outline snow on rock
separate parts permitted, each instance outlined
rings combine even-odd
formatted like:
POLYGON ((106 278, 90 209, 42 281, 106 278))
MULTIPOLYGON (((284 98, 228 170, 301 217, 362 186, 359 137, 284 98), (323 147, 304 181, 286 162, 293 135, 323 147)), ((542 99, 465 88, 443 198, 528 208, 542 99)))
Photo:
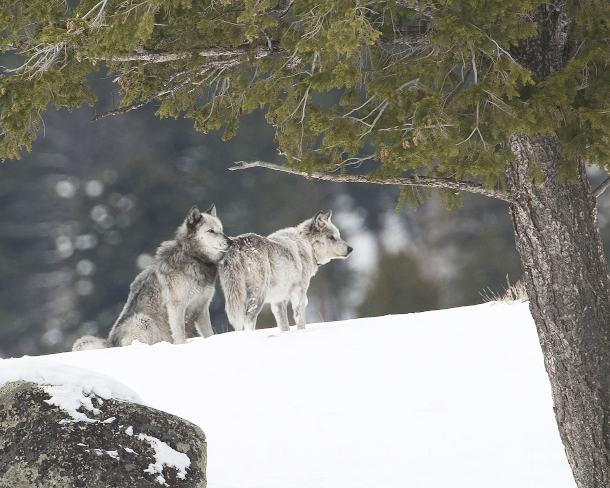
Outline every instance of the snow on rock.
MULTIPOLYGON (((0 465, 2 474, 0 487, 32 486, 33 480, 45 480, 44 486, 103 488, 114 487, 142 487, 160 484, 173 487, 196 488, 206 486, 205 470, 207 455, 205 436, 199 427, 177 416, 140 404, 112 398, 114 385, 107 385, 108 398, 98 402, 99 398, 92 393, 88 397, 96 406, 99 418, 106 421, 74 420, 78 407, 82 412, 79 396, 70 399, 76 388, 66 389, 62 386, 54 401, 61 408, 50 408, 48 387, 55 391, 61 387, 37 384, 30 381, 11 381, 0 387, 0 465)), ((99 387, 99 375, 93 373, 86 378, 81 378, 82 384, 99 387)))
MULTIPOLYGON (((177 469, 177 478, 182 479, 186 479, 186 471, 190 465, 190 460, 186 454, 176 451, 164 442, 154 437, 141 433, 136 436, 140 440, 147 441, 155 452, 155 463, 151 463, 145 471, 152 474, 160 473, 156 479, 160 484, 165 484, 165 479, 162 475, 164 465, 177 469)), ((134 436, 133 426, 130 426, 125 429, 125 433, 130 436, 134 436)), ((125 448, 127 452, 134 452, 128 448, 125 448)))
POLYGON ((165 466, 173 467, 178 471, 176 476, 180 479, 186 479, 186 471, 190 464, 190 460, 186 454, 177 451, 173 449, 165 443, 154 437, 140 433, 137 437, 141 440, 147 441, 155 451, 155 464, 151 463, 145 471, 154 474, 158 473, 161 475, 157 479, 160 483, 165 484, 165 480, 162 476, 163 468, 165 466))
MULTIPOLYGON (((89 417, 84 413, 77 411, 82 407, 95 415, 99 415, 100 410, 94 406, 91 397, 93 395, 97 396, 100 403, 111 398, 141 404, 142 400, 137 393, 119 381, 109 376, 74 366, 36 358, 21 358, 0 360, 0 387, 9 382, 21 381, 28 381, 40 384, 51 398, 46 402, 67 412, 74 421, 93 422, 100 421, 89 417)), ((103 422, 111 422, 115 419, 107 419, 103 422)), ((61 422, 71 422, 67 419, 61 422)))

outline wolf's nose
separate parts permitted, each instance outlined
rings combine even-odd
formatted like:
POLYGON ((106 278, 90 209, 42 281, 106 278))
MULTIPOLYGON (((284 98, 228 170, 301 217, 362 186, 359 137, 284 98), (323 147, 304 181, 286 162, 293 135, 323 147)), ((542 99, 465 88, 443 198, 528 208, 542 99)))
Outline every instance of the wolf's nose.
POLYGON ((353 251, 353 248, 352 247, 348 245, 347 249, 347 253, 348 255, 352 253, 351 252, 353 251))

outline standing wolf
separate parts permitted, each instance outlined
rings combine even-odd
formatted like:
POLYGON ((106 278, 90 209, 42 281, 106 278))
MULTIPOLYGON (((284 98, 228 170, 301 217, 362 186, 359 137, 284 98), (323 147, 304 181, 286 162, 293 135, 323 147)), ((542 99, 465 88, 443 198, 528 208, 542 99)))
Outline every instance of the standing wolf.
POLYGON ((225 307, 228 318, 235 330, 255 329, 257 318, 265 302, 270 304, 278 326, 282 332, 290 329, 287 314, 287 302, 291 300, 295 322, 299 329, 305 328, 305 311, 307 303, 307 292, 311 278, 315 275, 319 266, 337 258, 346 258, 354 249, 341 239, 337 227, 330 221, 332 212, 325 213, 321 212, 295 227, 280 230, 266 237, 250 233, 233 238, 233 244, 225 256, 219 267, 221 285, 225 296, 225 307))
POLYGON ((161 243, 151 265, 140 273, 131 285, 128 299, 107 340, 89 336, 78 339, 73 346, 73 351, 130 345, 134 339, 147 344, 165 341, 179 345, 186 341, 185 329, 194 326, 204 338, 213 334, 209 313, 209 303, 213 297, 219 262, 229 247, 231 241, 223 232, 222 224, 216 215, 216 209, 213 204, 205 213, 200 213, 196 205, 192 207, 183 223, 176 232, 175 239, 161 243))

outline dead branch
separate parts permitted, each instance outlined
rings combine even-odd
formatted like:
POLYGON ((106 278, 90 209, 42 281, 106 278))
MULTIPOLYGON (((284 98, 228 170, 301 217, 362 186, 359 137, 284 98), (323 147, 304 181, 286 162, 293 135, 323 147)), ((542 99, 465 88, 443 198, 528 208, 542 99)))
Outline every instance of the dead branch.
POLYGON ((511 203, 512 199, 511 195, 501 190, 493 188, 489 189, 482 185, 476 183, 465 181, 460 181, 447 178, 438 178, 421 176, 417 175, 409 176, 386 178, 378 178, 374 179, 366 175, 344 174, 333 174, 315 171, 310 174, 303 171, 296 171, 290 168, 262 161, 241 161, 234 163, 237 165, 228 169, 233 170, 247 169, 255 167, 260 167, 282 172, 325 181, 356 183, 367 183, 387 185, 406 186, 417 186, 433 188, 442 188, 478 194, 502 200, 511 203))
POLYGON ((604 180, 593 192, 594 197, 597 198, 607 189, 610 187, 610 176, 604 180))
MULTIPOLYGON (((283 51, 278 42, 272 39, 270 45, 253 47, 248 44, 244 44, 234 48, 219 48, 213 47, 199 51, 197 54, 202 57, 208 58, 227 57, 240 57, 250 52, 256 60, 283 51)), ((121 62, 142 61, 148 63, 159 63, 170 62, 188 58, 193 54, 190 52, 155 52, 141 47, 134 50, 132 54, 108 58, 107 60, 113 62, 121 62)))
POLYGON ((108 116, 115 115, 124 114, 142 107, 151 102, 156 98, 156 95, 140 101, 135 102, 128 106, 113 110, 105 112, 100 115, 96 115, 92 121, 93 122, 99 120, 108 116))

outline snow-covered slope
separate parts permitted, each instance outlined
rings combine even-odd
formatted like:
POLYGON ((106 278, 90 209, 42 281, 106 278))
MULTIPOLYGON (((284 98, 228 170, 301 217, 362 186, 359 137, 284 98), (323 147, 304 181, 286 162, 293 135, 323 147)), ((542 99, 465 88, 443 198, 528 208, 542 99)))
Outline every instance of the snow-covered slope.
MULTIPOLYGON (((554 419, 550 389, 528 304, 489 304, 442 311, 311 325, 304 331, 278 333, 276 329, 224 334, 178 346, 163 343, 153 346, 138 344, 129 347, 0 361, 0 381, 18 368, 32 374, 32 361, 52 379, 56 363, 64 373, 66 365, 87 369, 113 378, 138 394, 146 404, 176 414, 199 425, 208 437, 208 488, 340 488, 357 487, 404 488, 575 488, 554 419)), ((98 376, 92 375, 87 388, 95 388, 98 376)), ((122 391, 121 387, 111 382, 110 390, 122 391)))

